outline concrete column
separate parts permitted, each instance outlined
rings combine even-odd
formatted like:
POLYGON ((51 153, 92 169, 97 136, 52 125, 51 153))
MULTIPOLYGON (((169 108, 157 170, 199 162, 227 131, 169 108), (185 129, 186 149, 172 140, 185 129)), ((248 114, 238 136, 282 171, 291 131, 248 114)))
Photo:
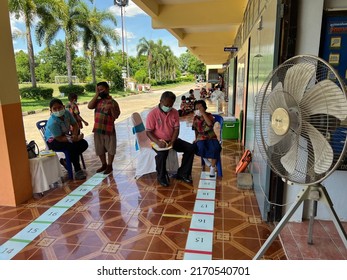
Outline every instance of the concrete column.
POLYGON ((27 155, 26 148, 21 106, 19 95, 18 85, 12 41, 8 8, 8 1, 0 1, 0 36, 1 40, 0 55, 0 83, 1 87, 0 94, 0 205, 5 206, 15 206, 26 201, 32 197, 32 189, 29 162, 27 155))

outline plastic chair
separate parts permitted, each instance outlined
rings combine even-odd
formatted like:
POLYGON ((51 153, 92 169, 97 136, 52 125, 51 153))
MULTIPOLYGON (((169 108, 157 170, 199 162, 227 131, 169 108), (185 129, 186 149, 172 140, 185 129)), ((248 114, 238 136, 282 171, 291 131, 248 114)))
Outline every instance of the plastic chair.
MULTIPOLYGON (((64 153, 66 162, 66 168, 68 172, 68 175, 69 179, 73 179, 73 172, 72 165, 70 157, 70 154, 68 150, 62 149, 64 150, 57 150, 54 152, 60 152, 64 153)), ((47 120, 41 120, 36 123, 36 125, 46 145, 46 150, 49 150, 48 146, 45 140, 45 136, 44 136, 46 128, 47 120)), ((86 168, 83 156, 84 155, 80 154, 81 161, 83 166, 83 169, 87 169, 86 168)))
MULTIPOLYGON (((151 173, 156 172, 156 167, 155 160, 156 152, 152 149, 150 139, 147 137, 144 124, 143 124, 141 116, 136 111, 131 115, 131 119, 133 124, 133 132, 136 136, 135 149, 139 151, 139 154, 137 158, 137 162, 136 166, 135 177, 137 179, 143 175, 151 173)), ((167 171, 172 174, 176 173, 178 168, 178 158, 176 150, 170 149, 168 157, 166 163, 167 171)))
MULTIPOLYGON (((213 128, 218 140, 219 140, 221 146, 222 144, 222 135, 223 123, 224 121, 223 117, 217 114, 212 114, 214 117, 215 121, 214 128, 213 128), (215 125, 218 124, 220 125, 215 125)), ((223 176, 221 159, 220 154, 216 162, 217 171, 217 175, 220 177, 222 177, 223 176)), ((201 162, 202 166, 205 166, 205 163, 202 157, 201 158, 201 162)))

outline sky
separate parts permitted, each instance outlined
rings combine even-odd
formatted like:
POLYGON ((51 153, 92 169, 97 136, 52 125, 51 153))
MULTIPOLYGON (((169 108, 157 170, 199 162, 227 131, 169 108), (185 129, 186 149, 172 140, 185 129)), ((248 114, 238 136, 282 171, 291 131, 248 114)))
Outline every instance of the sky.
MULTIPOLYGON (((164 45, 170 46, 171 49, 177 57, 186 51, 186 48, 179 47, 177 39, 164 29, 153 29, 151 26, 151 18, 138 7, 130 0, 129 5, 125 7, 124 20, 124 30, 125 34, 124 39, 124 51, 128 53, 132 56, 136 56, 136 47, 139 42, 140 38, 144 37, 148 40, 152 40, 156 43, 158 39, 162 39, 164 45)), ((98 10, 105 10, 109 9, 116 15, 117 21, 116 31, 117 31, 121 39, 122 29, 120 8, 114 5, 114 0, 94 0, 94 4, 90 4, 90 1, 86 0, 84 1, 91 5, 95 5, 98 10)), ((12 33, 17 32, 24 32, 25 26, 22 18, 17 19, 13 16, 11 16, 11 23, 12 33)), ((15 52, 22 50, 27 52, 26 40, 24 38, 17 38, 13 40, 13 46, 15 52)), ((34 53, 36 54, 46 46, 39 47, 33 34, 34 53)), ((120 41, 120 45, 113 47, 113 51, 122 50, 122 40, 120 41)), ((57 39, 64 39, 63 33, 59 33, 57 39)), ((81 50, 82 43, 78 42, 77 49, 81 50)))

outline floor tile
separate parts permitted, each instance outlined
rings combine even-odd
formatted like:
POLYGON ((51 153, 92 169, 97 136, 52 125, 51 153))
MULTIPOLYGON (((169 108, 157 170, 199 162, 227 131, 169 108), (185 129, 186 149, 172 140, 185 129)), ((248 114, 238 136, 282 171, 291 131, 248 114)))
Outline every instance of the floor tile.
MULTIPOLYGON (((170 187, 164 188, 157 183, 155 173, 145 175, 135 180, 136 157, 131 122, 127 120, 117 124, 117 137, 118 145, 113 172, 85 195, 12 259, 19 260, 64 260, 182 260, 190 227, 201 171, 201 159, 196 157, 193 164, 193 184, 189 184, 170 178, 170 187)), ((222 159, 224 177, 216 180, 215 202, 213 232, 213 251, 212 258, 216 260, 249 260, 254 257, 273 230, 274 226, 262 221, 256 197, 253 190, 239 190, 234 170, 244 148, 235 140, 223 140, 222 159)), ((314 222, 313 238, 314 245, 307 244, 308 222, 296 223, 288 222, 263 256, 264 259, 284 260, 318 259, 347 260, 347 251, 332 221, 319 221, 314 222)), ((44 194, 44 196, 38 195, 17 207, 8 207, 0 206, 0 244, 4 243, 78 187, 82 182, 68 180, 65 172, 64 182, 44 194)), ((100 165, 99 159, 95 157, 93 137, 85 137, 91 146, 84 155, 87 166, 87 179, 94 175, 96 170, 100 165)), ((191 119, 185 118, 181 124, 188 138, 194 137, 191 127, 191 119)), ((347 222, 342 224, 347 230, 347 222)), ((143 118, 148 113, 144 111, 143 118)))

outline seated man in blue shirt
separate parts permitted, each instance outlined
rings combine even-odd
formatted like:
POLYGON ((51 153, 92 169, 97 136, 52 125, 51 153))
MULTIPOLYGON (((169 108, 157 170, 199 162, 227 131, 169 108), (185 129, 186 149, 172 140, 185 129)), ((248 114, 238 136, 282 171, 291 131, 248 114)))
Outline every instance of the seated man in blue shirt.
POLYGON ((83 153, 88 147, 87 140, 83 139, 84 135, 82 134, 78 134, 79 127, 77 122, 69 111, 65 109, 65 107, 60 99, 55 98, 50 101, 50 107, 51 115, 47 122, 46 126, 45 135, 45 140, 48 146, 51 150, 56 151, 66 149, 69 151, 72 164, 74 167, 76 180, 82 180, 86 178, 85 174, 81 168, 79 161, 79 155, 83 153))

